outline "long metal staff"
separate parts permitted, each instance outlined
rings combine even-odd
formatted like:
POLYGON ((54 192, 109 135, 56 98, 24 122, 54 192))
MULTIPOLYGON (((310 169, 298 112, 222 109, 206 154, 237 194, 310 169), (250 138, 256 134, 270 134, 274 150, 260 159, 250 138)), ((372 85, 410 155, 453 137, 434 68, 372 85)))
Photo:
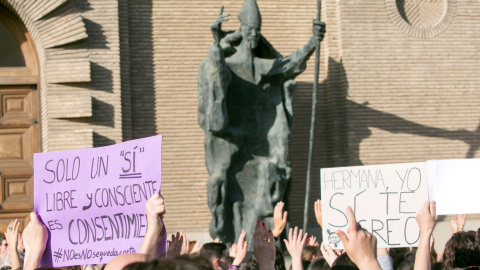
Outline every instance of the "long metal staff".
MULTIPOLYGON (((304 210, 303 231, 306 232, 308 227, 308 215, 310 194, 311 178, 311 171, 313 155, 313 149, 315 133, 316 112, 317 102, 318 81, 319 77, 320 48, 320 42, 316 45, 315 66, 315 75, 312 94, 312 104, 311 123, 309 145, 308 160, 306 180, 306 188, 305 197, 304 210)), ((317 0, 317 20, 320 21, 321 7, 321 0, 317 0)))

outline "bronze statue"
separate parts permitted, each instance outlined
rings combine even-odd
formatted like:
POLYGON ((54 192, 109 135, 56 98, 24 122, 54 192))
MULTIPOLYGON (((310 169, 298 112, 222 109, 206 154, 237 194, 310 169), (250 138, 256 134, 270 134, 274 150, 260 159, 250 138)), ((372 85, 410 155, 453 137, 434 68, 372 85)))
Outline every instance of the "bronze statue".
POLYGON ((247 240, 253 244, 253 234, 256 220, 262 220, 273 230, 273 210, 277 202, 284 201, 288 207, 288 192, 291 179, 291 170, 289 156, 290 129, 292 122, 292 98, 296 85, 293 79, 305 70, 307 60, 313 53, 317 44, 322 40, 325 32, 324 22, 313 21, 313 36, 305 46, 287 57, 283 57, 260 35, 261 17, 256 0, 246 0, 238 16, 241 26, 238 31, 227 33, 221 30, 221 24, 228 19, 228 14, 220 14, 211 28, 214 39, 209 51, 209 56, 199 66, 199 106, 198 121, 205 134, 205 148, 206 164, 209 174, 208 187, 208 204, 212 214, 210 233, 213 238, 218 237, 225 243, 232 244, 244 228, 247 232, 247 240))

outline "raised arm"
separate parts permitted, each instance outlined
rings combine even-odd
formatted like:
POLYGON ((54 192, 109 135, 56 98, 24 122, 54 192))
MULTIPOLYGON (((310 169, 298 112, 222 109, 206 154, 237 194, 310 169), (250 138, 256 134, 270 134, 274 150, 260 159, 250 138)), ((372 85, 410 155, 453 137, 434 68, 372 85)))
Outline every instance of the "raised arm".
POLYGON ((292 259, 292 270, 303 270, 302 258, 302 254, 306 243, 307 233, 303 234, 303 230, 298 230, 298 227, 295 227, 295 229, 290 228, 289 233, 288 240, 284 239, 285 244, 288 251, 292 259))
POLYGON ((377 261, 376 247, 377 249, 376 237, 371 234, 365 230, 361 228, 357 222, 351 207, 347 207, 348 227, 348 236, 342 231, 339 230, 335 232, 341 240, 344 246, 345 250, 349 257, 357 266, 361 270, 381 270, 381 268, 377 261))
POLYGON ((38 217, 34 212, 30 212, 30 221, 26 227, 23 233, 23 239, 26 250, 24 267, 22 268, 25 270, 32 270, 38 268, 40 264, 41 258, 45 249, 48 238, 48 233, 46 228, 40 221, 38 217))
POLYGON ((9 254, 11 262, 11 269, 17 269, 21 267, 22 266, 20 260, 17 247, 18 243, 18 232, 19 224, 20 224, 16 218, 14 221, 10 222, 10 223, 5 234, 5 235, 10 253, 9 254))
POLYGON ((279 237, 283 231, 286 225, 288 212, 287 211, 283 212, 284 202, 278 202, 274 210, 274 228, 272 232, 274 236, 275 237, 279 237))
POLYGON ((305 46, 299 49, 290 55, 282 59, 278 59, 273 63, 273 67, 270 73, 275 74, 283 73, 286 78, 290 79, 294 78, 301 73, 306 69, 306 63, 315 50, 317 44, 323 40, 325 32, 326 32, 325 23, 314 19, 313 24, 313 35, 310 39, 305 46))
POLYGON ((231 75, 225 60, 220 43, 221 24, 228 19, 229 14, 222 14, 224 7, 216 20, 211 26, 214 41, 210 48, 208 58, 203 61, 199 67, 198 87, 199 91, 199 109, 198 118, 199 124, 205 132, 219 133, 227 126, 228 120, 228 116, 225 103, 226 93, 229 84, 231 80, 231 75))
POLYGON ((158 243, 166 237, 166 231, 164 228, 163 218, 166 211, 165 212, 164 198, 159 194, 155 193, 146 203, 147 227, 147 231, 139 249, 138 253, 142 253, 154 257, 156 256, 158 243))
POLYGON ((414 270, 431 270, 430 249, 430 243, 432 234, 435 224, 435 201, 425 202, 425 203, 422 209, 417 213, 416 218, 420 231, 420 237, 419 244, 416 255, 414 270))

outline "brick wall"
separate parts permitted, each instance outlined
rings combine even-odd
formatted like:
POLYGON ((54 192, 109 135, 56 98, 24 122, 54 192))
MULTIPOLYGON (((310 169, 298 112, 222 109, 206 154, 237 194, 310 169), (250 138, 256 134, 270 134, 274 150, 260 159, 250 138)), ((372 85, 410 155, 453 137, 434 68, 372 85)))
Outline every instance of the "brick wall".
MULTIPOLYGON (((210 216, 207 204, 206 184, 208 177, 205 167, 203 139, 203 134, 197 123, 197 80, 198 66, 201 60, 207 57, 208 49, 212 41, 210 26, 218 15, 221 5, 225 6, 224 13, 231 13, 230 21, 223 25, 223 30, 236 30, 239 26, 237 16, 243 1, 192 1, 165 0, 161 1, 131 1, 130 22, 139 22, 129 27, 136 27, 132 34, 143 40, 147 38, 147 44, 140 45, 147 51, 153 48, 153 59, 148 59, 148 54, 141 56, 137 50, 131 50, 132 57, 146 67, 145 73, 138 78, 142 82, 138 85, 132 82, 132 96, 141 95, 143 86, 153 83, 154 93, 147 92, 141 99, 147 99, 138 104, 132 103, 132 111, 153 107, 154 111, 147 112, 135 121, 138 129, 133 132, 135 138, 150 135, 154 126, 156 133, 164 135, 163 160, 163 193, 167 199, 168 211, 167 227, 171 229, 196 232, 207 232, 210 216), (150 10, 151 5, 151 21, 147 20, 150 10)), ((287 55, 304 45, 310 37, 312 32, 311 24, 316 15, 316 1, 305 1, 300 4, 285 0, 258 1, 263 20, 262 33, 281 54, 287 55)), ((297 78, 298 86, 294 102, 294 122, 291 149, 293 171, 292 205, 291 218, 294 224, 301 225, 303 217, 304 182, 308 152, 308 140, 311 104, 311 90, 313 81, 314 57, 308 63, 308 70, 297 78)), ((321 79, 321 87, 319 95, 319 118, 314 172, 312 178, 315 197, 319 197, 318 180, 318 164, 324 163, 329 159, 329 155, 324 155, 328 148, 326 143, 328 131, 323 117, 327 116, 325 85, 321 79)), ((130 47, 135 42, 131 34, 130 47)))

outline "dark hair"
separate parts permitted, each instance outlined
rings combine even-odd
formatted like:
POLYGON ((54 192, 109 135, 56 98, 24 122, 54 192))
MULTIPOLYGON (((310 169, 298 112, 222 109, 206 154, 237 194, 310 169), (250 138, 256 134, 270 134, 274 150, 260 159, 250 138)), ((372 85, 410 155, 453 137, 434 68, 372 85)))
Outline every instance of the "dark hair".
POLYGON ((311 262, 310 264, 306 270, 330 270, 331 268, 328 264, 324 257, 320 257, 311 262))
POLYGON ((320 248, 316 246, 306 246, 303 251, 302 254, 302 260, 307 261, 312 261, 314 255, 317 255, 317 258, 320 254, 320 248))
POLYGON ((212 266, 208 260, 199 256, 191 257, 187 255, 183 255, 168 259, 155 259, 150 261, 144 262, 136 262, 128 265, 123 268, 123 270, 213 270, 212 266))
POLYGON ((359 270, 359 269, 350 259, 347 254, 348 253, 344 253, 338 257, 334 262, 332 266, 332 270, 359 270))
MULTIPOLYGON (((274 265, 275 270, 286 270, 285 265, 285 263, 283 253, 280 249, 276 248, 275 260, 274 265)), ((252 254, 248 260, 247 263, 246 269, 249 270, 259 270, 259 264, 257 259, 255 253, 252 253, 252 254)))
POLYGON ((477 234, 473 231, 465 232, 461 231, 454 234, 452 236, 446 243, 444 252, 443 257, 443 268, 444 270, 448 269, 459 268, 470 266, 480 266, 480 245, 477 240, 477 234))
POLYGON ((411 252, 404 253, 404 254, 398 257, 394 260, 393 267, 396 270, 413 270, 414 268, 416 253, 415 251, 411 251, 411 252))
POLYGON ((208 243, 204 244, 200 251, 200 256, 210 261, 213 259, 221 259, 226 251, 227 251, 227 246, 223 243, 209 242, 211 243, 208 243))
POLYGON ((393 259, 391 260, 394 261, 398 258, 409 252, 409 249, 406 247, 402 247, 400 248, 390 248, 389 252, 389 256, 393 259))
POLYGON ((311 261, 302 260, 302 269, 304 269, 308 268, 309 264, 310 266, 311 261))

